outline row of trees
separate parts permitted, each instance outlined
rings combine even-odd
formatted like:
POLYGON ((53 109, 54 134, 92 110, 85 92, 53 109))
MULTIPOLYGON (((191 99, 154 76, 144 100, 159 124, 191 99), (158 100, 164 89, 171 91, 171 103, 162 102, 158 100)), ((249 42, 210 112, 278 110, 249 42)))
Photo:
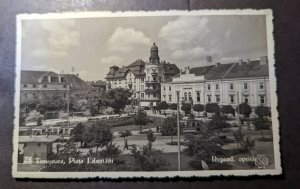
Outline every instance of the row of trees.
MULTIPOLYGON (((220 109, 220 106, 216 103, 209 103, 205 105, 199 104, 194 104, 192 108, 192 104, 188 103, 182 103, 181 108, 181 110, 185 112, 185 114, 187 114, 191 113, 191 109, 199 113, 202 112, 215 113, 213 114, 220 113, 227 114, 231 114, 235 115, 235 111, 236 112, 243 115, 247 118, 252 113, 252 109, 251 106, 246 103, 242 103, 237 106, 236 110, 230 105, 223 105, 220 109)), ((271 113, 269 108, 264 106, 259 106, 255 108, 255 114, 260 118, 262 118, 266 116, 271 116, 271 113)), ((156 108, 159 110, 165 110, 169 109, 173 110, 177 110, 177 105, 176 103, 168 104, 164 101, 161 101, 156 108)))

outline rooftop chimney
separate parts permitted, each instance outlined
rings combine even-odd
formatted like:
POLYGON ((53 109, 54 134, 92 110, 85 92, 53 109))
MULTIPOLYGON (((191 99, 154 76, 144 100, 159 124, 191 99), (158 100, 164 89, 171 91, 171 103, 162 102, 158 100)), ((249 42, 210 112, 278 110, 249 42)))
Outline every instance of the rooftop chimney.
POLYGON ((238 62, 239 65, 242 65, 243 60, 241 58, 238 62))
POLYGON ((267 56, 264 56, 260 57, 260 59, 259 64, 262 65, 266 65, 268 62, 267 56))
POLYGON ((185 67, 185 74, 189 74, 190 67, 185 67))
POLYGON ((208 63, 212 63, 212 56, 206 56, 206 60, 208 63))

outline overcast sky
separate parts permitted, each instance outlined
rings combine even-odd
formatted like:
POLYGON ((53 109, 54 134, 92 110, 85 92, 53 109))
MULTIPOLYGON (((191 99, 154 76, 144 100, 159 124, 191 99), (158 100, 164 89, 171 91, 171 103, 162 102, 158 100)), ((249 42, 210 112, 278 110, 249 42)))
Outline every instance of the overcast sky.
POLYGON ((126 66, 139 58, 148 61, 150 47, 154 41, 159 47, 159 54, 161 59, 171 63, 175 63, 180 69, 186 66, 194 67, 206 65, 206 56, 210 54, 213 58, 213 62, 230 63, 242 59, 257 59, 261 56, 267 56, 266 24, 265 16, 253 16, 175 16, 127 17, 105 18, 86 18, 51 20, 23 20, 22 25, 22 69, 27 70, 44 70, 55 71, 59 73, 71 73, 73 67, 83 80, 103 80, 111 65, 126 66))

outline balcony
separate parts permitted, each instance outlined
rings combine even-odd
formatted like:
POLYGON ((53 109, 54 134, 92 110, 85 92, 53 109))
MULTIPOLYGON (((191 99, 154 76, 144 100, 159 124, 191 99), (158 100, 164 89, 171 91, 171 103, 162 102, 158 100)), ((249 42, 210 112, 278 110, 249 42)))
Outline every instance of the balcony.
POLYGON ((153 76, 157 76, 158 74, 158 72, 151 72, 152 77, 153 76))

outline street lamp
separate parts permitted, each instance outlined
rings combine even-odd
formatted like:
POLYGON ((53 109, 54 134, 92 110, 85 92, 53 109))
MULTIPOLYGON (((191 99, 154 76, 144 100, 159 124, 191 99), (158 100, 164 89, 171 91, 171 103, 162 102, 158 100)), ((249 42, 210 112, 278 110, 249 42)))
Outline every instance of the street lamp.
POLYGON ((177 137, 178 149, 178 171, 182 170, 181 169, 181 161, 180 146, 180 118, 179 103, 180 99, 179 95, 180 91, 176 91, 177 93, 177 135, 178 139, 177 137))

